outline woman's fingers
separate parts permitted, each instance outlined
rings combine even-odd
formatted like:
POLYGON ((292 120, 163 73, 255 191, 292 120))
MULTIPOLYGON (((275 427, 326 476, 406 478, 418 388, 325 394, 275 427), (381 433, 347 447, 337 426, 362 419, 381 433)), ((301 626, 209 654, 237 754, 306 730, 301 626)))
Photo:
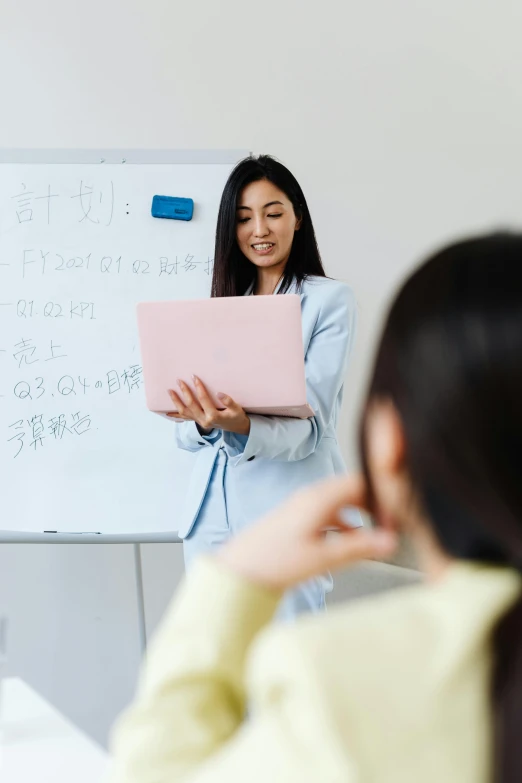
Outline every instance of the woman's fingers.
POLYGON ((194 421, 205 430, 210 430, 215 427, 228 431, 248 435, 250 428, 250 420, 240 405, 227 395, 219 394, 218 396, 225 406, 225 410, 218 410, 204 384, 198 377, 192 375, 195 392, 182 380, 178 380, 179 391, 168 390, 181 418, 194 421))
POLYGON ((337 532, 325 535, 325 529, 333 520, 340 522, 339 511, 346 506, 364 506, 366 498, 365 480, 359 476, 343 476, 342 478, 332 479, 299 492, 266 517, 237 535, 221 549, 218 556, 234 570, 259 584, 280 589, 286 589, 313 576, 367 559, 382 559, 388 557, 395 549, 397 537, 389 531, 377 530, 355 530, 345 526, 337 532))
POLYGON ((176 412, 171 412, 167 413, 168 417, 180 419, 187 421, 193 421, 194 417, 181 398, 175 391, 169 389, 169 395, 172 401, 176 408, 176 412))
POLYGON ((367 509, 367 488, 363 477, 359 475, 349 475, 330 479, 300 492, 296 498, 301 504, 310 528, 319 528, 323 525, 343 525, 338 513, 345 507, 350 506, 367 509))
POLYGON ((189 414, 192 419, 200 423, 204 417, 202 408, 198 400, 196 400, 189 386, 183 381, 178 379, 178 385, 180 389, 181 395, 180 395, 184 404, 185 414, 189 414))
POLYGON ((380 559, 390 556, 396 548, 398 539, 395 533, 385 530, 367 530, 357 529, 339 533, 333 533, 323 538, 321 546, 326 561, 331 568, 341 567, 361 560, 380 559))
POLYGON ((173 390, 169 390, 169 395, 172 401, 176 408, 177 413, 169 414, 167 415, 184 415, 185 405, 178 394, 173 390))
POLYGON ((209 421, 214 420, 218 412, 204 384, 197 376, 193 376, 193 380, 198 400, 204 413, 207 417, 209 421))
POLYGON ((184 381, 178 378, 177 383, 181 393, 177 396, 182 399, 185 406, 188 407, 194 402, 194 398, 190 389, 184 381))
POLYGON ((218 399, 222 402, 226 409, 233 413, 236 413, 243 410, 239 404, 234 401, 230 396, 220 392, 217 395, 218 399))

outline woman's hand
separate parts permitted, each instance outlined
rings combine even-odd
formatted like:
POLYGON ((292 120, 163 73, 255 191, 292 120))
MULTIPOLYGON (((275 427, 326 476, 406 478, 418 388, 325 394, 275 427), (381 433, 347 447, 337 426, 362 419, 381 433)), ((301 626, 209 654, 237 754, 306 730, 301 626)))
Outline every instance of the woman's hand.
POLYGON ((390 532, 379 530, 352 529, 343 524, 340 517, 340 510, 349 505, 365 508, 366 494, 364 480, 358 476, 332 479, 298 492, 284 504, 259 522, 243 531, 222 547, 215 556, 230 569, 253 582, 272 589, 285 590, 307 579, 364 559, 378 559, 390 555, 396 546, 396 537, 390 532), (326 535, 325 530, 334 528, 340 532, 326 535))
POLYGON ((178 412, 166 415, 185 421, 195 421, 203 433, 208 432, 215 428, 243 435, 249 435, 250 429, 250 419, 243 409, 228 396, 221 393, 217 395, 225 407, 224 411, 217 410, 204 385, 200 379, 194 376, 193 380, 196 391, 196 397, 184 381, 178 380, 180 393, 169 390, 170 396, 178 412))

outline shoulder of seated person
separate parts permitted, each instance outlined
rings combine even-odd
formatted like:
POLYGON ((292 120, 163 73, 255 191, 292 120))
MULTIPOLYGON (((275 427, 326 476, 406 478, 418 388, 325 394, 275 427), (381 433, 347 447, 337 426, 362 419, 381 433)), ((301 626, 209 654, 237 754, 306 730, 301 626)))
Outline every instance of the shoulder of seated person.
POLYGON ((270 660, 270 668, 273 672, 274 659, 279 661, 277 668, 292 670, 292 676, 297 676, 298 668, 293 657, 289 660, 285 652, 295 651, 307 671, 318 666, 317 673, 337 670, 346 666, 351 673, 368 670, 368 662, 373 656, 382 662, 383 644, 386 649, 387 662, 402 661, 411 655, 412 639, 420 622, 424 632, 419 635, 422 646, 429 650, 433 646, 439 631, 439 625, 435 616, 430 616, 431 589, 424 585, 411 585, 380 594, 338 604, 328 609, 327 613, 302 617, 295 624, 283 624, 271 626, 261 633, 253 646, 250 661, 253 672, 265 669, 266 660, 270 660))
POLYGON ((436 660, 446 643, 453 650, 460 642, 465 649, 480 626, 486 633, 488 625, 497 623, 498 616, 520 591, 521 575, 508 569, 491 568, 458 562, 451 569, 445 579, 437 583, 417 583, 336 605, 323 614, 304 617, 294 624, 268 627, 260 636, 253 652, 261 659, 267 654, 272 662, 278 649, 299 650, 299 656, 309 669, 318 665, 318 676, 328 678, 328 671, 346 671, 346 676, 367 680, 370 672, 379 680, 396 666, 398 672, 426 671, 430 661, 436 660), (382 667, 383 655, 386 659, 386 666, 382 667))

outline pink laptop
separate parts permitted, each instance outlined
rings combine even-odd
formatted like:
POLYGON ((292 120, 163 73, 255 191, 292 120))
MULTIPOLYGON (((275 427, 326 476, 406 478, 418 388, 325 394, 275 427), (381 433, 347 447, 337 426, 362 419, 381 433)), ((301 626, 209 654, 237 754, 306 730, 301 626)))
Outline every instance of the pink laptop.
POLYGON ((217 407, 224 408, 215 396, 219 391, 228 394, 249 413, 300 418, 308 418, 314 415, 312 408, 307 404, 300 299, 298 295, 286 295, 213 298, 201 300, 138 303, 137 312, 147 407, 157 413, 176 412, 167 389, 177 390, 177 379, 182 379, 193 389, 192 375, 198 376, 206 386, 217 407))

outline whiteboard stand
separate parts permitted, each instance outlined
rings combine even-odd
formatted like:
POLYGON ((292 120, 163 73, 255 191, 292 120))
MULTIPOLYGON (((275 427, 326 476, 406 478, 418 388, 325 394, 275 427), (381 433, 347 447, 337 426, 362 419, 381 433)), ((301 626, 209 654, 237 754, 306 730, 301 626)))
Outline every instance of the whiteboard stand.
POLYGON ((146 651, 147 643, 146 618, 142 570, 141 543, 183 543, 176 533, 121 534, 53 533, 28 533, 12 531, 0 531, 0 543, 19 544, 133 544, 137 612, 138 620, 138 636, 140 651, 143 656, 146 651))
POLYGON ((140 648, 142 657, 146 651, 147 641, 146 621, 145 610, 144 595, 142 571, 141 550, 139 542, 133 545, 134 554, 135 576, 138 617, 140 648))

